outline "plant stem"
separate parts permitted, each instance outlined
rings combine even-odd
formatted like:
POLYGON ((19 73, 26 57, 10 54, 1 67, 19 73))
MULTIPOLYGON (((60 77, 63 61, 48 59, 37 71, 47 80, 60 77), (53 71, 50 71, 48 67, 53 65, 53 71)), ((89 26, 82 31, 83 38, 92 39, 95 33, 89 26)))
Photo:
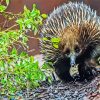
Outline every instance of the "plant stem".
POLYGON ((4 32, 11 30, 13 28, 18 26, 18 24, 16 24, 10 27, 3 31, 6 31, 4 32))

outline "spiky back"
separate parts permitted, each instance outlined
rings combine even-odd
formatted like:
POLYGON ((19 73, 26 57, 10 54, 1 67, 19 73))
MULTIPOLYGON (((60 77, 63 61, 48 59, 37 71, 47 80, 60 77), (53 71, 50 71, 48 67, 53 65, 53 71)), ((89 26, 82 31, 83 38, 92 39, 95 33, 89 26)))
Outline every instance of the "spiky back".
POLYGON ((77 26, 78 32, 76 36, 76 37, 79 36, 80 38, 79 37, 80 43, 82 43, 84 45, 94 45, 96 44, 100 46, 100 18, 97 16, 96 11, 95 11, 88 6, 82 3, 75 3, 69 2, 71 3, 65 4, 63 5, 54 10, 47 19, 45 24, 44 25, 42 29, 42 37, 45 37, 49 39, 44 41, 42 39, 41 44, 41 48, 42 48, 41 50, 44 55, 45 53, 46 59, 52 59, 54 60, 58 55, 58 57, 60 56, 60 52, 59 49, 55 49, 52 45, 51 41, 49 40, 53 37, 58 37, 62 38, 62 34, 64 34, 64 30, 68 28, 69 27, 74 29, 74 26, 77 26))

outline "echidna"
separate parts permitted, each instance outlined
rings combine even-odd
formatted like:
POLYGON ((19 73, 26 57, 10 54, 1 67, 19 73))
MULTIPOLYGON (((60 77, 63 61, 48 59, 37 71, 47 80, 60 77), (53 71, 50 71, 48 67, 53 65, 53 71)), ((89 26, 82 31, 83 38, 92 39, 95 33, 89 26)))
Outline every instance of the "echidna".
POLYGON ((97 48, 100 48, 100 19, 98 15, 97 17, 96 11, 92 9, 88 6, 86 4, 74 2, 75 3, 69 2, 68 4, 64 4, 56 9, 50 14, 43 26, 41 32, 42 37, 41 44, 41 51, 44 55, 44 58, 48 63, 51 62, 53 67, 54 68, 56 73, 60 79, 65 81, 69 81, 73 80, 72 76, 71 76, 69 71, 71 67, 71 66, 78 65, 78 69, 80 78, 82 80, 86 80, 84 79, 90 80, 94 78, 97 74, 96 70, 95 68, 96 64, 91 62, 93 61, 96 56, 100 55, 100 49, 97 50, 97 48), (57 44, 58 42, 58 46, 57 48, 57 44))

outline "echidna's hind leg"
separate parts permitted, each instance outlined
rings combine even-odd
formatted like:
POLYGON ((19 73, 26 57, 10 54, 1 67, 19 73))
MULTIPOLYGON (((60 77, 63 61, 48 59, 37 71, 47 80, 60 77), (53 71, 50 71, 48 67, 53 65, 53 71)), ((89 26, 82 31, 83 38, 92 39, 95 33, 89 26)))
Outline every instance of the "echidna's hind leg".
POLYGON ((73 81, 73 79, 70 74, 70 66, 69 61, 68 61, 65 59, 59 59, 54 65, 55 71, 57 75, 62 81, 66 82, 73 81))
POLYGON ((90 63, 86 62, 88 63, 80 63, 78 67, 80 77, 80 81, 84 81, 85 80, 89 81, 92 80, 96 75, 97 77, 97 71, 95 67, 95 66, 90 63))

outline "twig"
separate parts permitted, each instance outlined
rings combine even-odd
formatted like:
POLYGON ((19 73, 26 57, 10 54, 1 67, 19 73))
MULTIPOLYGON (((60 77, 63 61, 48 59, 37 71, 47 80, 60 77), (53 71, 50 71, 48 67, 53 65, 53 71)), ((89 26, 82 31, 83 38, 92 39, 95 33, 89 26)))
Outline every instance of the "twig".
POLYGON ((13 28, 18 26, 18 24, 16 24, 10 27, 3 31, 6 31, 4 32, 8 31, 13 28))
POLYGON ((5 20, 3 25, 3 29, 4 28, 7 22, 7 20, 5 20))

